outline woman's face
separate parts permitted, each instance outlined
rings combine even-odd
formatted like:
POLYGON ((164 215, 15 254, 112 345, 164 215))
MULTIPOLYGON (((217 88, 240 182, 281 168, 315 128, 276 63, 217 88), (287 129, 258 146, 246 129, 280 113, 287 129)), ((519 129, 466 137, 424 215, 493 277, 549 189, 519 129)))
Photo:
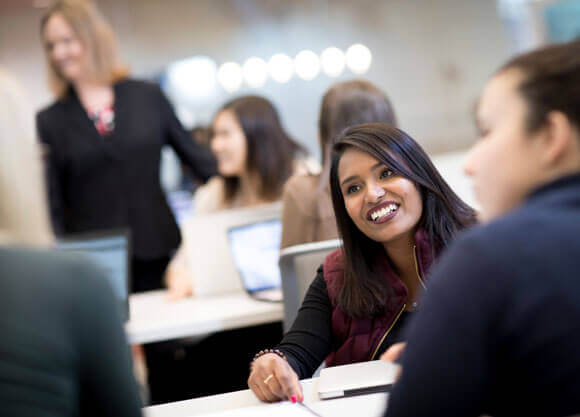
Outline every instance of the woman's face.
POLYGON ((422 214, 422 201, 419 191, 413 182, 401 176, 393 174, 389 168, 368 154, 354 149, 346 149, 339 162, 338 171, 339 182, 344 199, 346 211, 360 231, 372 240, 385 244, 404 238, 411 238, 422 214))
POLYGON ((241 176, 246 172, 247 166, 247 144, 245 135, 233 111, 229 110, 223 110, 216 116, 213 126, 213 136, 211 140, 211 148, 217 160, 219 174, 226 177, 241 176))
POLYGON ((498 217, 521 203, 538 182, 541 174, 541 158, 543 151, 538 135, 527 132, 525 126, 527 110, 526 102, 517 90, 523 74, 515 70, 507 70, 493 77, 486 86, 481 97, 477 113, 477 123, 480 131, 479 138, 468 154, 464 167, 466 174, 472 177, 476 197, 481 206, 481 220, 488 220, 498 217))
POLYGON ((51 64, 58 73, 69 82, 74 82, 80 80, 86 73, 86 56, 84 48, 73 29, 63 16, 57 13, 51 16, 46 23, 43 32, 44 41, 46 52, 51 64))

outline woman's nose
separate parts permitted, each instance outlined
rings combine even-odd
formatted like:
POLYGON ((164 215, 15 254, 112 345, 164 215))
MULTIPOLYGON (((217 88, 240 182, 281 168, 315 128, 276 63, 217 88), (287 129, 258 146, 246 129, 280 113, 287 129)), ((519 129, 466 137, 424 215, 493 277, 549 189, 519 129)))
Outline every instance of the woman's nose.
POLYGON ((463 173, 470 177, 474 176, 474 165, 475 159, 474 152, 475 148, 475 144, 468 152, 463 161, 463 173))
POLYGON ((53 46, 51 53, 53 59, 58 60, 63 58, 66 54, 66 49, 64 45, 60 42, 56 42, 53 46))
POLYGON ((377 184, 372 184, 368 186, 367 190, 367 198, 369 202, 374 202, 378 201, 384 197, 386 193, 385 189, 379 185, 377 184))
POLYGON ((210 147, 213 152, 215 153, 219 152, 222 148, 222 144, 220 140, 216 138, 213 138, 210 143, 210 147))

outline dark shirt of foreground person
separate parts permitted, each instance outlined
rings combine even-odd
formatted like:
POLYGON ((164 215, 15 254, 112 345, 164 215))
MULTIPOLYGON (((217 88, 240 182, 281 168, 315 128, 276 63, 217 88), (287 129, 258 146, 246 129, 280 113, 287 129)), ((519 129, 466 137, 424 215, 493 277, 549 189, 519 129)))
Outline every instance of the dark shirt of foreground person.
POLYGON ((24 249, 10 249, 2 247, 0 251, 0 416, 5 417, 110 416, 120 417, 141 416, 137 387, 133 377, 129 350, 120 321, 120 314, 111 289, 106 279, 92 266, 63 254, 24 249))
POLYGON ((403 361, 403 374, 390 396, 386 417, 414 416, 567 416, 580 413, 580 176, 570 176, 536 190, 523 206, 501 219, 468 233, 454 244, 435 269, 423 307, 412 324, 403 361))

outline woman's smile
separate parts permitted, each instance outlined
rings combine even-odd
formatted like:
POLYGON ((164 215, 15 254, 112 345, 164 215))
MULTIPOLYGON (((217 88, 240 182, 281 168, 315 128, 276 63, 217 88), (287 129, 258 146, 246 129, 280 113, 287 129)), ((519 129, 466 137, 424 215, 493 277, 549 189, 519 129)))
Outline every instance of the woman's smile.
POLYGON ((368 211, 366 216, 368 220, 375 224, 381 224, 385 223, 389 221, 396 216, 399 206, 400 205, 393 201, 387 201, 380 204, 368 211))

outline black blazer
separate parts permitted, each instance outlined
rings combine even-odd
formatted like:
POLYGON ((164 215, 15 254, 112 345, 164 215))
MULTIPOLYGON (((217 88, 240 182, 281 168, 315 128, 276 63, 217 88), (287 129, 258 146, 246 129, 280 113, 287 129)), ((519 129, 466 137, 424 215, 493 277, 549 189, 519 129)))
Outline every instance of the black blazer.
POLYGON ((182 161, 191 167, 194 174, 204 181, 216 173, 215 161, 210 152, 197 146, 177 119, 170 104, 157 85, 143 81, 125 80, 114 85, 115 128, 111 136, 101 137, 72 89, 68 95, 37 114, 37 126, 40 139, 48 148, 46 160, 48 173, 51 214, 56 234, 64 234, 127 227, 132 231, 133 256, 143 259, 160 258, 166 256, 180 244, 179 229, 167 203, 160 184, 159 171, 162 146, 171 145, 182 161))

